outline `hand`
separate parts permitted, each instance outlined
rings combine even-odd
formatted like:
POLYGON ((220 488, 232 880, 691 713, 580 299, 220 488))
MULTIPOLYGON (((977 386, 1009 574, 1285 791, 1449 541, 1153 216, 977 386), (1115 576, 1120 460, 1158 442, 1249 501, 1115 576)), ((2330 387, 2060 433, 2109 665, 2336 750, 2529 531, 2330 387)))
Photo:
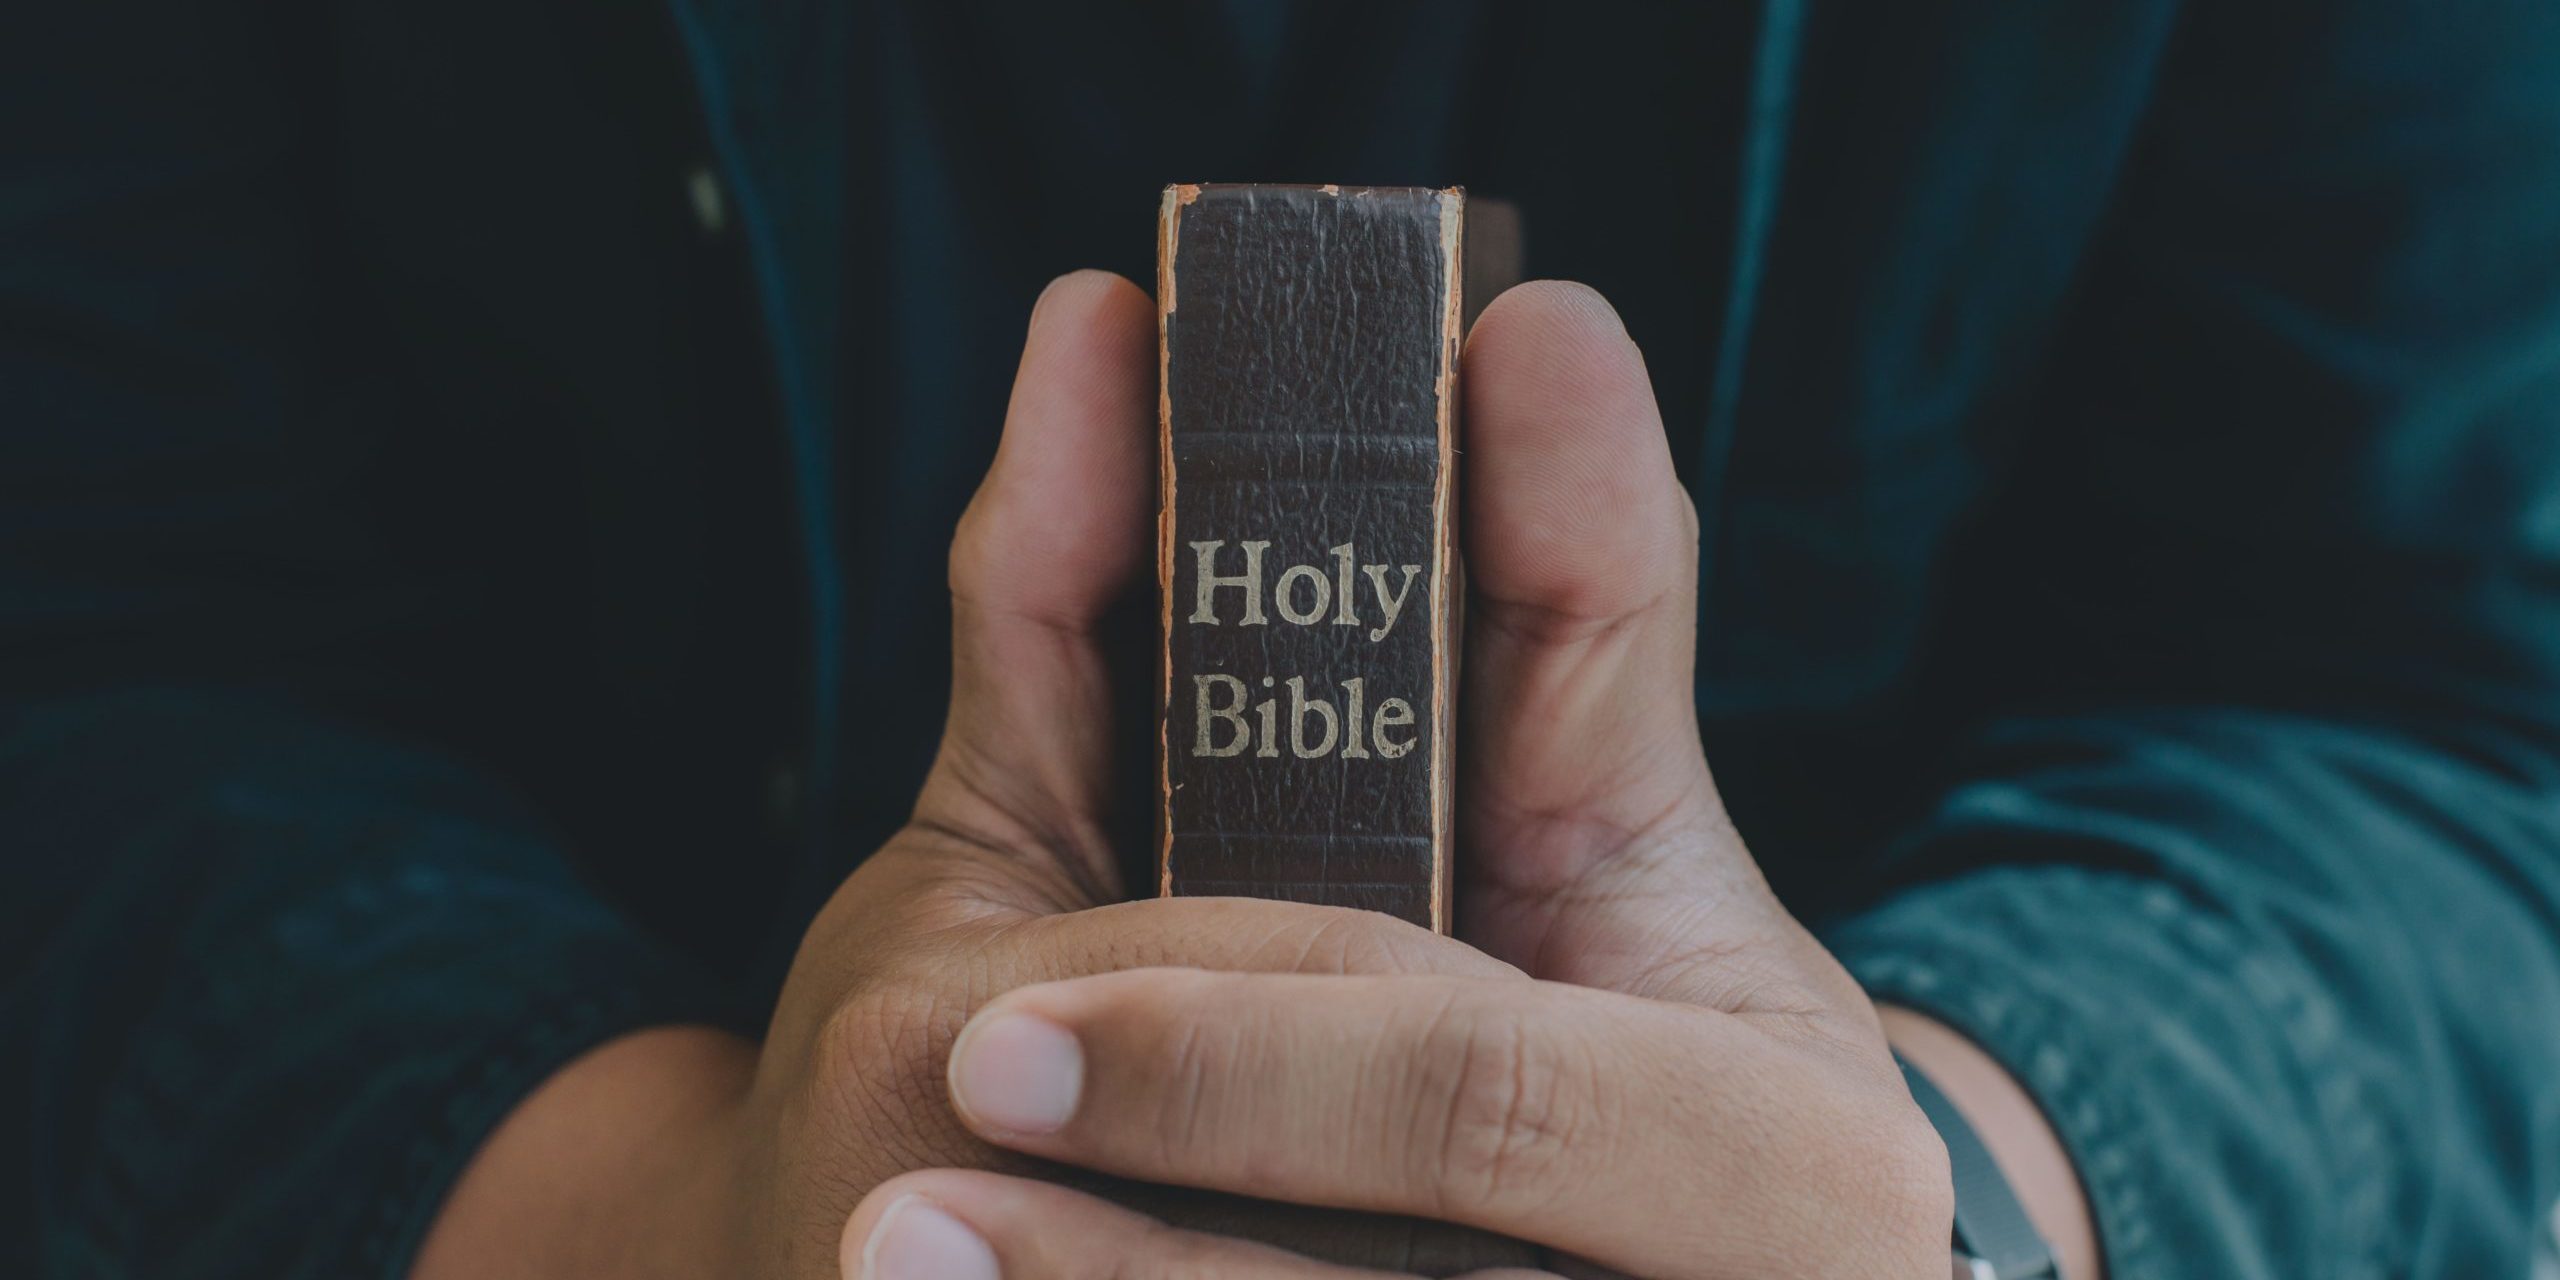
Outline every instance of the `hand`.
MULTIPOLYGON (((873 1185, 906 1169, 956 1163, 1034 1169, 969 1135, 944 1104, 943 1067, 962 1022, 986 999, 1029 982, 1145 965, 1335 973, 1425 971, 1503 979, 1516 973, 1464 945, 1363 912, 1244 900, 1123 901, 1117 858, 1105 833, 1112 711, 1133 701, 1112 688, 1097 630, 1113 603, 1152 581, 1156 314, 1148 296, 1120 277, 1088 271, 1056 282, 1035 306, 999 452, 956 532, 950 559, 955 638, 952 704, 940 750, 907 827, 852 874, 808 931, 784 988, 744 1110, 739 1175, 754 1266, 724 1273, 793 1277, 834 1273, 840 1231, 856 1200, 873 1185)), ((1393 1257, 1450 1246, 1413 1239, 1410 1224, 1352 1224, 1334 1215, 1315 1236, 1346 1256, 1393 1257)))
MULTIPOLYGON (((1122 894, 1104 829, 1108 724, 1116 701, 1094 633, 1099 618, 1150 566, 1156 321, 1147 296, 1117 277, 1085 272, 1054 284, 1035 311, 998 456, 959 529, 950 559, 955 628, 954 695, 939 756, 906 828, 851 875, 806 934, 761 1050, 703 1030, 661 1031, 628 1038, 561 1072, 495 1134, 459 1187, 421 1255, 418 1276, 581 1275, 834 1276, 847 1215, 872 1187, 906 1170, 935 1166, 1038 1167, 974 1138, 944 1103, 944 1060, 961 1025, 985 999, 1023 985, 1141 965, 1332 974, 1424 972, 1525 984, 1518 972, 1461 944, 1369 912, 1240 900, 1171 900, 1112 905, 1122 894)), ((1289 1235, 1331 1253, 1445 1270, 1501 1241, 1340 1214, 1273 1216, 1241 1205, 1195 1204, 1225 1231, 1289 1235)))
MULTIPOLYGON (((1943 1147, 1903 1087, 1867 997, 1772 896, 1724 813, 1703 757, 1690 694, 1696 606, 1696 518, 1673 475, 1640 357, 1606 305, 1586 289, 1542 283, 1513 290, 1484 313, 1466 350, 1468 564, 1473 579, 1460 791, 1465 935, 1542 982, 1452 973, 1332 976, 1145 970, 1042 984, 997 999, 967 1024, 949 1069, 955 1111, 976 1134, 1015 1150, 1119 1175, 1330 1206, 1429 1215, 1533 1241, 1583 1265, 1652 1277, 1945 1277, 1952 1201, 1943 1147)), ((847 1263, 883 1280, 927 1275, 1033 1277, 1340 1274, 1297 1259, 1137 1225, 1123 1210, 986 1175, 922 1173, 873 1193, 847 1232, 847 1263), (941 1270, 899 1270, 938 1241, 941 1270)))

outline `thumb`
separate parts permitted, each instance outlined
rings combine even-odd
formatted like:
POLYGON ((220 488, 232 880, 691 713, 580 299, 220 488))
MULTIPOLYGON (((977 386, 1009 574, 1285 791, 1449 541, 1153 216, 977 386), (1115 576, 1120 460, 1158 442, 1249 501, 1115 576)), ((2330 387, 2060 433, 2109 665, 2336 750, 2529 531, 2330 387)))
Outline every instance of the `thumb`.
POLYGON ((1702 752, 1693 697, 1697 559, 1697 518, 1676 476, 1642 356, 1607 303, 1588 287, 1537 281, 1511 290, 1487 307, 1468 339, 1463 372, 1468 446, 1466 548, 1471 587, 1460 789, 1464 930, 1470 941, 1540 977, 1723 1005, 1726 994, 1671 975, 1692 958, 1791 929, 1726 819, 1702 752))
POLYGON ((1151 546, 1152 446, 1156 390, 1154 307, 1142 290, 1114 274, 1084 270, 1053 281, 1034 308, 998 452, 956 531, 949 559, 954 628, 952 697, 941 747, 918 802, 914 824, 968 847, 1001 854, 1043 883, 1036 902, 1087 906, 1117 898, 1115 862, 1103 833, 1112 697, 1097 628, 1110 607, 1141 578, 1151 546))

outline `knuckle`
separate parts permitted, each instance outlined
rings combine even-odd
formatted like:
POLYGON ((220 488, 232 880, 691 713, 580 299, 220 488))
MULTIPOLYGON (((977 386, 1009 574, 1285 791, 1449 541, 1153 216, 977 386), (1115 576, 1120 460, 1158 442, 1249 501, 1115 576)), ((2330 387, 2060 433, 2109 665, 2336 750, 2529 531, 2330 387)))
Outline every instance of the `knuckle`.
POLYGON ((867 992, 845 1000, 827 1013, 817 1030, 816 1045, 820 1072, 861 1074, 893 1052, 897 1039, 896 1020, 880 999, 867 992))
POLYGON ((1428 1088, 1439 1096, 1440 1140, 1430 1153, 1443 1194, 1480 1208, 1516 1208, 1555 1197, 1568 1175, 1571 1158, 1592 1120, 1590 1100, 1568 1054, 1513 1015, 1494 1011, 1443 1017, 1425 1061, 1434 1064, 1428 1088))
POLYGON ((1943 1142, 1922 1112, 1910 1100, 1859 1093, 1854 1101, 1844 1101, 1837 1081, 1828 1095, 1799 1099, 1799 1112, 1829 1115, 1817 1141, 1801 1145, 1797 1158, 1810 1162, 1786 1179, 1799 1189, 1796 1198, 1804 1217, 1788 1235, 1801 1241, 1817 1221, 1833 1224, 1818 1234, 1822 1249, 1796 1259, 1808 1275, 1920 1274, 1932 1267, 1942 1267, 1954 1214, 1952 1179, 1943 1142))
POLYGON ((1144 1057, 1154 1064, 1144 1089, 1155 1123, 1149 1126, 1157 1159, 1171 1166, 1214 1146, 1213 1119, 1216 1096, 1238 1057, 1237 1039, 1228 1021, 1217 1014, 1213 1001, 1202 1000, 1201 976, 1169 973, 1128 994, 1123 1016, 1150 1024, 1142 1035, 1153 1043, 1144 1057))
POLYGON ((954 597, 964 601, 974 599, 984 590, 991 565, 987 524, 990 517, 982 494, 970 502, 957 525, 946 559, 947 587, 954 597))
POLYGON ((1913 1103, 1903 1102, 1878 1124, 1880 1131, 1872 1144, 1872 1159, 1877 1162, 1882 1192, 1877 1208, 1879 1224, 1897 1241, 1943 1244, 1954 1217, 1954 1193, 1947 1149, 1934 1127, 1913 1103))
POLYGON ((812 1042, 816 1058, 804 1089, 796 1091, 781 1122, 793 1130, 826 1135, 856 1157, 855 1164, 881 1173, 968 1161, 977 1146, 943 1100, 942 1059, 967 1014, 963 1004, 931 986, 883 982, 850 997, 829 1011, 817 1027, 812 1042))
POLYGON ((1096 1280, 1170 1280, 1174 1277, 1212 1276, 1227 1273, 1234 1262, 1227 1249, 1216 1246, 1211 1239, 1146 1217, 1133 1225, 1127 1238, 1111 1251, 1096 1280))
POLYGON ((1394 943, 1383 937, 1373 923, 1365 918, 1329 913, 1315 923, 1306 940, 1305 949, 1295 968, 1302 973, 1366 973, 1392 962, 1394 943))
POLYGON ((1376 912, 1344 908, 1328 908, 1305 933, 1302 949, 1291 968, 1302 973, 1361 975, 1432 974, 1475 977, 1520 977, 1519 971, 1466 944, 1395 917, 1376 912))
POLYGON ((893 1102, 907 1106, 932 1101, 939 1088, 938 1058, 965 1019, 965 1011, 930 990, 901 984, 883 984, 845 1000, 828 1014, 817 1033, 819 1079, 835 1082, 836 1088, 879 1103, 893 1102))
POLYGON ((1426 967, 1417 963, 1417 932, 1412 925, 1378 913, 1345 911, 1327 914, 1312 927, 1296 969, 1301 972, 1339 974, 1414 972, 1426 967))

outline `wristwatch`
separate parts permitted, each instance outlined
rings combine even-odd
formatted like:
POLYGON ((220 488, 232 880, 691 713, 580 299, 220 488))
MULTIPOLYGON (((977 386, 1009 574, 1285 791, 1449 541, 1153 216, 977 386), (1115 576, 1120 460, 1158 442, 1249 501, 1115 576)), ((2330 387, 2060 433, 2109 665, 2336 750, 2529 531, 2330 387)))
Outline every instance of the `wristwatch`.
POLYGON ((1897 1053, 1896 1057, 1912 1095, 1940 1135, 1948 1151, 1953 1179, 1955 1210, 1953 1238, 1954 1280, 2060 1280, 2057 1262, 1983 1143, 1956 1107, 1931 1081, 1897 1053))

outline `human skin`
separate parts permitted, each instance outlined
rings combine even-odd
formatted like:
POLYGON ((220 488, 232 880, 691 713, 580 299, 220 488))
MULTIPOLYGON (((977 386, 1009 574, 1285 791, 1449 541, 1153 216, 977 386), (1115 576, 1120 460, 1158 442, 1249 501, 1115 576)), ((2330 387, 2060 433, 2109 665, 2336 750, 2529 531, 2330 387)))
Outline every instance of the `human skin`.
MULTIPOLYGON (((1141 586, 1151 551, 1154 309, 1133 285, 1085 272, 1054 284, 1035 312, 1002 446, 952 549, 956 680, 944 744, 910 827, 862 865, 811 929, 762 1045, 688 1027, 627 1036, 570 1065, 493 1134, 438 1220, 415 1274, 969 1277, 1340 1276, 1360 1273, 1212 1232, 1163 1228, 1123 1204, 1031 1176, 1064 1167, 1306 1205, 1443 1219, 1537 1246, 1545 1266, 1649 1276, 1945 1277, 1951 1198, 1942 1146, 1903 1088, 1872 1002, 1771 894, 1717 798, 1688 694, 1695 634, 1696 516, 1674 478, 1640 355, 1596 293, 1549 281, 1520 287, 1488 307, 1466 347, 1468 628, 1460 778, 1461 942, 1357 912, 1225 899, 1121 903, 1102 826, 1111 690, 1094 625, 1110 602, 1141 586)), ((2029 1199, 2079 1280, 2093 1275, 2088 1224, 2060 1148, 2016 1084, 1959 1036, 1894 1010, 1895 1037, 1985 1129, 2003 1163, 2070 1189, 2029 1199)), ((1341 1245, 1364 1229, 1331 1224, 1303 1237, 1341 1245)))

